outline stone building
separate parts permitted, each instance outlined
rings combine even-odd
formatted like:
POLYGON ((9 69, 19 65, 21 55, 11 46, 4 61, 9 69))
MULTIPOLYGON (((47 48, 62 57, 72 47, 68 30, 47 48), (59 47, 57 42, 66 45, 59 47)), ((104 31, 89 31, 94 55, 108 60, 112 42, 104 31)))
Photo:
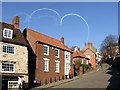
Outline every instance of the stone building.
POLYGON ((5 22, 0 22, 1 32, 2 32, 1 35, 2 36, 0 40, 0 73, 2 76, 2 88, 3 90, 7 90, 9 88, 18 88, 18 76, 25 82, 25 86, 27 87, 28 81, 28 52, 27 47, 28 45, 26 41, 19 28, 19 17, 18 16, 14 17, 14 18, 12 22, 12 24, 4 23, 5 22))
POLYGON ((87 64, 88 66, 89 62, 89 58, 87 58, 80 50, 79 51, 77 47, 75 47, 75 51, 74 49, 72 56, 74 64, 73 62, 74 74, 74 76, 80 75, 85 73, 86 70, 85 69, 82 65, 81 67, 82 64, 87 64))

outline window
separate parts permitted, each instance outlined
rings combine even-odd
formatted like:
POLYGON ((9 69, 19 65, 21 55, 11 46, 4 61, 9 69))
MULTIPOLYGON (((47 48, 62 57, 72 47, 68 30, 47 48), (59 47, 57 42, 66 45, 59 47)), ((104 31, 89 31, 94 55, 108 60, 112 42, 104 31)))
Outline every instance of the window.
POLYGON ((3 53, 7 53, 14 54, 14 47, 9 45, 3 45, 2 49, 3 53))
POLYGON ((81 64, 83 64, 84 60, 82 57, 82 61, 81 64))
POLYGON ((13 63, 3 62, 2 63, 2 71, 5 72, 14 72, 14 64, 13 63))
POLYGON ((69 74, 70 66, 70 64, 68 63, 66 63, 66 73, 69 74))
POLYGON ((66 60, 70 60, 70 52, 66 52, 66 60))
POLYGON ((49 46, 45 45, 44 46, 44 55, 49 55, 49 46))
POLYGON ((59 49, 55 49, 55 55, 58 59, 59 57, 59 49))
POLYGON ((86 55, 86 57, 90 59, 90 55, 86 55))
POLYGON ((49 71, 49 59, 45 58, 43 58, 44 62, 44 71, 48 71, 47 72, 49 71))
POLYGON ((56 72, 59 72, 59 65, 60 61, 57 60, 55 61, 56 65, 56 72))
POLYGON ((90 61, 86 60, 86 64, 89 64, 89 62, 90 61))
POLYGON ((8 88, 13 89, 11 88, 16 89, 20 86, 18 86, 18 81, 8 81, 8 88))
POLYGON ((4 38, 8 38, 12 39, 13 30, 6 28, 4 28, 3 32, 3 36, 4 38))

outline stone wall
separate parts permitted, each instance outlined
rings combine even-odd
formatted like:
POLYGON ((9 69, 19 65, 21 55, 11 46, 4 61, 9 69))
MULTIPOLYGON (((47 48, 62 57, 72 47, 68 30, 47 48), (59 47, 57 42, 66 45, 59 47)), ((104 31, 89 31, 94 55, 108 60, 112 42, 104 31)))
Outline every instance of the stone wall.
MULTIPOLYGON (((5 42, 0 42, 0 52, 1 58, 0 56, 0 61, 3 61, 14 62, 15 66, 15 72, 12 72, 18 75, 20 75, 24 76, 23 80, 24 78, 27 83, 28 81, 28 52, 27 47, 13 44, 3 43, 5 42), (6 54, 2 52, 2 47, 4 44, 14 46, 15 48, 14 47, 15 51, 15 54, 6 54)), ((3 73, 5 73, 4 71, 3 73)))

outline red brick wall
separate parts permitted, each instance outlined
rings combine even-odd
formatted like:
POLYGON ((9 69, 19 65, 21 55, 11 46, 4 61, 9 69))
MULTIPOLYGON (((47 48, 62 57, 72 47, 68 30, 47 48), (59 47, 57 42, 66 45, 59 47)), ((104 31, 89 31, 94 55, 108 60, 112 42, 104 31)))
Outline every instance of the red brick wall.
POLYGON ((38 57, 36 62, 38 66, 36 69, 36 73, 35 78, 37 81, 38 82, 42 81, 41 82, 41 84, 45 84, 45 80, 47 80, 47 83, 50 83, 50 79, 51 77, 53 83, 55 81, 55 77, 58 82, 59 78, 62 79, 62 77, 64 74, 64 51, 60 50, 60 58, 56 58, 55 55, 55 47, 53 50, 51 46, 49 46, 49 55, 44 55, 43 50, 43 46, 44 44, 39 43, 38 46, 38 56, 37 54, 38 57), (49 72, 44 72, 44 62, 43 58, 46 58, 50 59, 49 64, 49 72), (60 62, 60 69, 59 73, 56 73, 55 70, 55 60, 59 60, 60 62))
POLYGON ((90 62, 92 66, 95 70, 96 66, 96 56, 95 55, 91 50, 87 49, 84 53, 84 55, 90 55, 90 57, 89 64, 90 62))

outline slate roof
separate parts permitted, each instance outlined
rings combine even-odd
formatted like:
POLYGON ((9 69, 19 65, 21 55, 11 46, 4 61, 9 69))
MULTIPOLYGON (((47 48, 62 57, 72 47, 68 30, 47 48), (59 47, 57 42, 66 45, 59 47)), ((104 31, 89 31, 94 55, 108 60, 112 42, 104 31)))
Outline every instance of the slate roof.
POLYGON ((28 28, 25 28, 25 31, 23 32, 25 32, 31 36, 35 38, 33 39, 37 39, 35 40, 49 45, 59 48, 60 49, 61 49, 72 52, 71 49, 70 49, 60 41, 58 40, 43 34, 35 31, 28 28))
POLYGON ((27 46, 28 46, 28 44, 21 32, 20 29, 16 29, 13 25, 7 23, 1 22, 0 23, 0 28, 1 34, 0 34, 2 38, 0 40, 2 42, 14 44, 18 45, 27 46), (13 30, 13 34, 12 39, 6 38, 3 37, 3 29, 6 28, 13 30))

